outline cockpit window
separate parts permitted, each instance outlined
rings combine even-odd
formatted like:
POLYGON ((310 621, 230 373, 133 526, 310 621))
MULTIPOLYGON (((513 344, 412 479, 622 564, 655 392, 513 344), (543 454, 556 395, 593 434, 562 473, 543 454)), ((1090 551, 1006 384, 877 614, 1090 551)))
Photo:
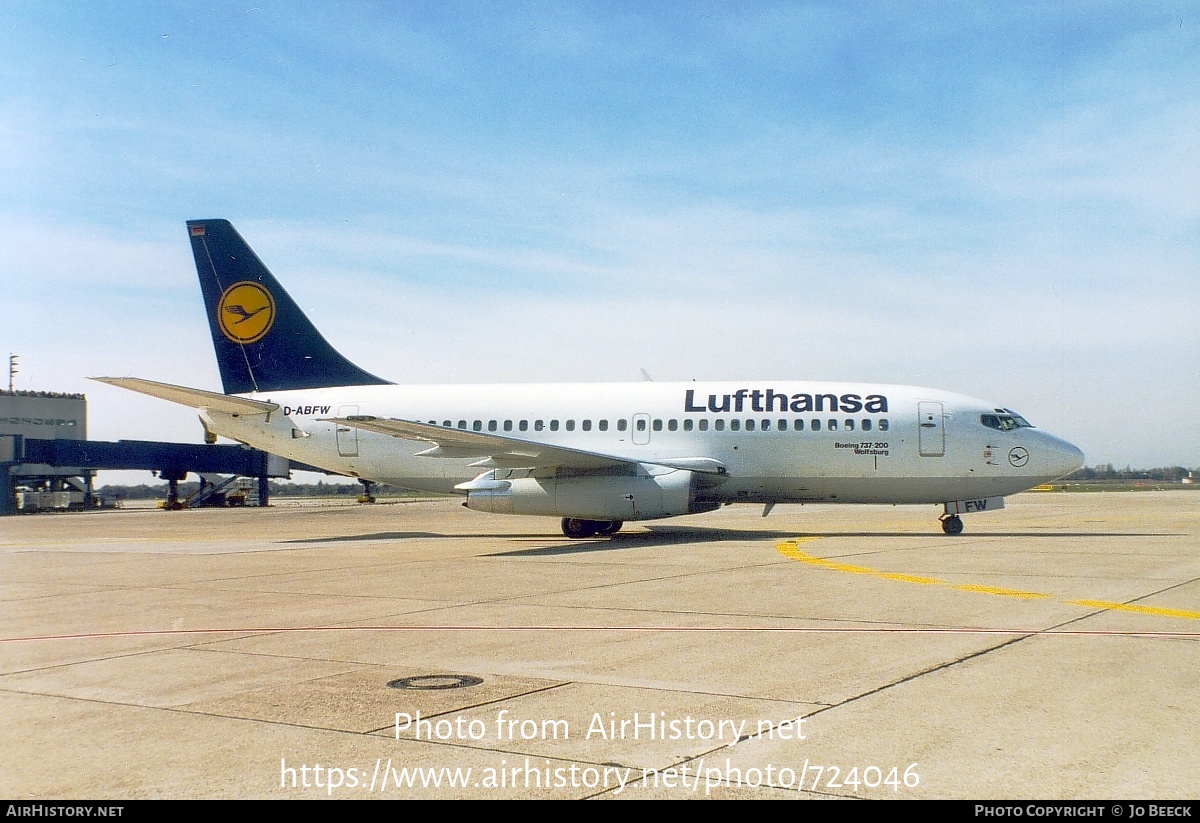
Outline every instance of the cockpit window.
POLYGON ((1012 417, 1019 427, 1027 427, 1031 428, 1034 426, 1017 413, 1009 409, 1004 410, 1012 417))
POLYGON ((986 427, 1003 431, 1011 431, 1019 428, 1032 427, 1023 417, 1007 409, 997 409, 995 414, 982 414, 979 421, 986 427))

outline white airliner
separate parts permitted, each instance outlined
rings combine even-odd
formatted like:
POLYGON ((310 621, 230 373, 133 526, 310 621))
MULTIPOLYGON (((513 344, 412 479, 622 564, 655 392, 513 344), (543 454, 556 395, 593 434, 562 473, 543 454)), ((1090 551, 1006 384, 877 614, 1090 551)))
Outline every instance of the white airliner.
POLYGON ((962 532, 960 514, 1003 509, 1004 497, 1059 478, 1083 465, 1083 454, 1075 445, 1035 428, 1010 409, 962 395, 911 386, 798 381, 512 385, 394 385, 360 369, 333 350, 227 220, 196 220, 187 222, 223 384, 224 394, 133 378, 96 379, 198 409, 206 431, 328 471, 417 490, 464 494, 466 507, 487 512, 561 517, 564 535, 573 538, 615 534, 624 523, 709 511, 729 503, 764 503, 764 517, 776 503, 942 504, 942 529, 950 535, 962 532))

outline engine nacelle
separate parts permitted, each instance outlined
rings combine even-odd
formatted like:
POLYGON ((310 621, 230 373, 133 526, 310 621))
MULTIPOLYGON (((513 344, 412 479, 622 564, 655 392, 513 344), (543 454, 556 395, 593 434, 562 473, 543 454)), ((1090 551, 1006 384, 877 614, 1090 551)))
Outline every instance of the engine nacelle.
POLYGON ((719 504, 695 501, 696 472, 675 469, 660 474, 628 475, 560 475, 546 477, 520 476, 521 472, 492 471, 458 487, 467 492, 467 507, 475 510, 505 514, 555 516, 610 521, 632 521, 654 519, 714 510, 719 504))

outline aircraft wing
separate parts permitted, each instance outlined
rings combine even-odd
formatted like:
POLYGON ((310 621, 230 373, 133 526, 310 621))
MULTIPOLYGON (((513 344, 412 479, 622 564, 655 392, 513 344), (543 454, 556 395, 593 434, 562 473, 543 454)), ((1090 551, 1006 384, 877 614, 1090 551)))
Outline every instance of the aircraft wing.
POLYGON ((414 421, 366 416, 353 416, 344 418, 323 418, 321 422, 329 422, 409 440, 428 442, 435 445, 417 455, 440 458, 481 458, 473 466, 484 468, 534 469, 543 468, 565 468, 588 469, 628 467, 641 463, 722 475, 726 473, 724 465, 712 458, 683 458, 664 460, 639 460, 541 443, 489 433, 442 427, 414 421))
POLYGON ((206 408, 218 412, 232 414, 265 414, 273 412, 281 408, 278 404, 254 400, 197 389, 136 378, 93 377, 92 380, 123 388, 194 408, 206 408))

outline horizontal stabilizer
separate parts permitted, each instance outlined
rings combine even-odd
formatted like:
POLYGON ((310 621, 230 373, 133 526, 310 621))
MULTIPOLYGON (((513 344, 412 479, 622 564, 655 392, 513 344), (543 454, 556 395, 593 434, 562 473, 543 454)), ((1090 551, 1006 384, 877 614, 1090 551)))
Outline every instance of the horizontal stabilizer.
POLYGON ((264 414, 276 411, 281 407, 275 403, 259 401, 197 389, 136 378, 93 377, 93 380, 155 397, 197 409, 203 408, 222 413, 233 414, 264 414))

